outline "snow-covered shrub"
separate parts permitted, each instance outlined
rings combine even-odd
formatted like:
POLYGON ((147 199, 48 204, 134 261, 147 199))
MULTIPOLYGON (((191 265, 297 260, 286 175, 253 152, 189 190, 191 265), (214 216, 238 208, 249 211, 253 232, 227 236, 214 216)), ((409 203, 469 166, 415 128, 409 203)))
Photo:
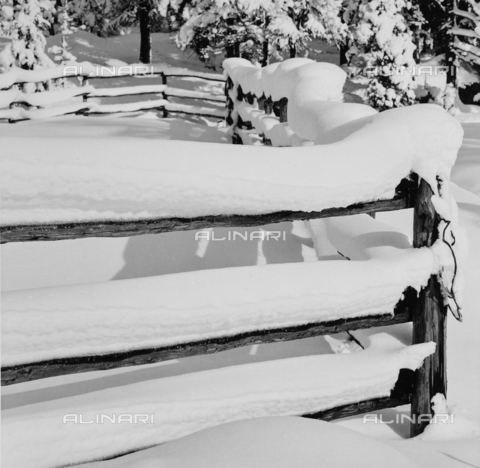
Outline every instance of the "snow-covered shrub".
POLYGON ((411 3, 404 0, 361 0, 357 3, 351 4, 345 12, 345 20, 349 26, 348 40, 349 48, 347 53, 351 74, 356 75, 370 76, 371 80, 367 90, 368 103, 377 109, 381 110, 413 104, 415 99, 413 76, 406 69, 414 66, 414 52, 416 47, 412 39, 412 34, 407 23, 408 10, 412 8, 411 3))

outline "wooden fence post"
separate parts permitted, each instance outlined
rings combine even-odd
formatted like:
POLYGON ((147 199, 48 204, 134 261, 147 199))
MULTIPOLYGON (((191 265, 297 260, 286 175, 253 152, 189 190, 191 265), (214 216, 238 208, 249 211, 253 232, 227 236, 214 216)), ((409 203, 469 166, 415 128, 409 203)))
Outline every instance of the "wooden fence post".
POLYGON ((231 78, 227 74, 227 79, 225 84, 226 106, 226 116, 225 120, 227 125, 232 127, 232 144, 237 145, 242 145, 243 143, 241 136, 237 132, 237 128, 242 128, 242 120, 238 114, 238 111, 235 121, 232 116, 235 106, 234 101, 235 97, 239 101, 243 101, 245 95, 240 85, 239 85, 237 89, 236 96, 232 99, 230 95, 230 91, 234 89, 234 84, 231 78))
POLYGON ((234 84, 230 77, 227 74, 227 78, 225 82, 224 92, 226 97, 226 115, 225 119, 227 126, 233 126, 232 112, 234 108, 234 103, 230 95, 230 90, 234 88, 234 84))
POLYGON ((246 94, 246 99, 248 104, 253 105, 255 102, 255 98, 254 94, 249 92, 249 93, 246 94))
POLYGON ((279 106, 279 118, 281 123, 287 122, 288 106, 288 100, 287 98, 283 98, 278 102, 279 106))
MULTIPOLYGON (((447 384, 446 369, 446 323, 447 309, 444 304, 439 281, 436 275, 431 277, 427 285, 419 294, 413 318, 413 344, 422 343, 432 341, 436 342, 436 350, 434 354, 426 358, 422 366, 415 373, 414 387, 411 408, 411 436, 413 437, 423 432, 433 414, 431 407, 431 398, 438 393, 446 395, 447 384)), ((438 239, 438 232, 439 218, 431 201, 432 191, 427 182, 422 179, 417 192, 414 210, 414 236, 413 244, 414 248, 429 247, 438 239)))
POLYGON ((269 97, 265 99, 264 108, 264 112, 267 114, 272 114, 273 110, 273 102, 271 98, 272 97, 269 97))
POLYGON ((244 100, 245 95, 241 86, 239 85, 238 84, 237 91, 237 100, 241 102, 244 100))
POLYGON ((257 99, 258 105, 259 110, 264 111, 265 111, 265 103, 266 99, 264 93, 262 96, 257 99))
MULTIPOLYGON (((87 77, 86 76, 82 76, 81 86, 84 87, 89 85, 89 82, 87 77)), ((87 95, 83 95, 83 102, 87 102, 88 98, 88 96, 87 95)))
MULTIPOLYGON (((160 73, 162 85, 168 86, 167 85, 167 77, 164 72, 160 73)), ((162 108, 160 108, 162 111, 162 117, 164 118, 168 118, 168 111, 164 105, 162 108)), ((164 90, 162 93, 162 98, 168 101, 167 95, 166 94, 164 90)))

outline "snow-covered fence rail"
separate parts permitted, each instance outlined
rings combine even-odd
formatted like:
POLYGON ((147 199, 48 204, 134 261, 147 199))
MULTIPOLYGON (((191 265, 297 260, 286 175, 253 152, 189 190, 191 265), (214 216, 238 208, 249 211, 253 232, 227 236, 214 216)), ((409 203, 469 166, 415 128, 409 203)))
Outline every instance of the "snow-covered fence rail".
MULTIPOLYGON (((366 256, 349 262, 320 262, 213 270, 136 280, 4 294, 3 329, 12 331, 3 338, 2 385, 7 385, 57 375, 158 362, 163 360, 221 351, 254 343, 281 341, 388 324, 413 322, 413 346, 379 355, 378 362, 368 367, 368 376, 360 381, 342 381, 340 396, 319 384, 306 361, 295 366, 301 375, 291 378, 291 366, 281 361, 273 383, 282 385, 282 405, 278 405, 278 395, 265 414, 263 404, 267 404, 273 391, 262 366, 246 370, 253 399, 244 416, 300 414, 329 419, 411 402, 413 416, 431 414, 430 399, 437 393, 446 393, 445 348, 445 318, 457 290, 451 253, 462 243, 457 232, 455 248, 452 241, 456 226, 455 209, 448 190, 449 173, 462 139, 461 126, 441 108, 420 105, 347 120, 335 101, 332 113, 341 129, 322 127, 332 144, 297 148, 229 147, 204 144, 202 154, 189 142, 165 141, 159 154, 157 142, 107 140, 90 151, 73 146, 65 155, 52 150, 59 142, 44 141, 33 156, 16 147, 3 158, 2 242, 49 240, 95 236, 120 236, 221 226, 251 226, 296 219, 311 219, 414 207, 413 249, 389 245, 378 254, 369 252, 373 238, 364 235, 366 256), (289 388, 286 382, 302 383, 299 387, 289 388), (58 326, 62 332, 51 333, 51 326, 58 326)), ((306 94, 302 110, 295 114, 300 97, 288 96, 287 120, 299 137, 315 142, 323 121, 317 113, 329 107, 306 94)), ((344 377, 372 354, 367 348, 364 355, 331 364, 344 377)), ((217 401, 228 402, 220 408, 228 414, 221 422, 238 417, 238 412, 228 413, 236 389, 230 389, 217 401)), ((183 409, 173 418, 181 418, 188 400, 176 395, 175 406, 183 409)), ((416 418, 411 434, 418 434, 429 421, 416 418)), ((170 435, 157 435, 145 445, 166 441, 170 435)), ((218 406, 211 413, 220 414, 218 406)))
POLYGON ((0 119, 7 119, 12 123, 19 121, 72 114, 93 115, 158 110, 165 117, 172 113, 178 113, 224 119, 223 109, 182 104, 170 102, 169 98, 176 98, 207 101, 218 103, 225 103, 225 96, 171 87, 167 83, 168 78, 193 78, 198 80, 217 81, 224 82, 223 76, 218 74, 195 72, 178 68, 159 66, 126 66, 117 68, 93 66, 87 62, 79 65, 36 71, 13 69, 0 77, 0 119), (81 79, 82 86, 63 90, 46 91, 41 93, 23 93, 11 88, 15 85, 47 81, 64 77, 81 79), (96 89, 89 85, 92 79, 109 79, 118 77, 147 78, 161 78, 161 84, 96 89), (140 96, 151 95, 157 99, 145 101, 111 104, 99 104, 87 101, 91 98, 111 98, 140 96), (83 102, 73 101, 72 98, 83 98, 83 102))
POLYGON ((303 211, 281 210, 265 214, 233 214, 209 216, 183 217, 149 217, 135 219, 87 220, 63 222, 53 222, 43 221, 35 224, 27 223, 27 218, 18 223, 6 221, 0 228, 1 235, 0 243, 38 241, 49 241, 75 239, 93 237, 122 237, 209 228, 213 226, 218 227, 251 227, 291 221, 326 218, 367 213, 385 212, 403 209, 412 208, 414 199, 411 180, 404 180, 399 184, 392 198, 351 204, 345 207, 329 208, 317 211, 303 211))
POLYGON ((0 89, 7 90, 17 84, 36 83, 46 82, 57 79, 73 77, 79 77, 101 79, 107 79, 115 77, 143 77, 167 75, 171 77, 188 78, 195 78, 210 81, 224 81, 222 75, 212 73, 198 72, 193 72, 187 69, 173 67, 161 64, 157 65, 128 65, 116 67, 112 67, 93 65, 88 62, 81 62, 81 63, 59 67, 49 68, 37 70, 25 70, 20 68, 14 67, 6 73, 0 75, 0 89))

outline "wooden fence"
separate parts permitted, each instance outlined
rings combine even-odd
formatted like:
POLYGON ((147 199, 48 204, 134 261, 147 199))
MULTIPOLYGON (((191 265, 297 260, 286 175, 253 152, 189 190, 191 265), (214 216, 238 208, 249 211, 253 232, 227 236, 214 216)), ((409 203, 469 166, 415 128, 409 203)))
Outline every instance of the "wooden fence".
MULTIPOLYGON (((171 98, 196 100, 217 103, 225 103, 225 96, 204 92, 194 91, 168 86, 168 78, 191 79, 219 82, 225 82, 223 75, 210 73, 193 72, 181 69, 174 69, 162 71, 157 71, 153 68, 149 68, 142 72, 123 73, 119 74, 105 67, 100 67, 99 72, 86 75, 80 72, 66 75, 67 78, 76 78, 80 80, 82 86, 72 90, 69 97, 74 98, 82 98, 84 104, 78 104, 72 110, 72 104, 55 107, 50 107, 48 104, 61 104, 66 102, 60 91, 42 91, 42 98, 51 97, 51 102, 46 105, 36 104, 39 92, 31 94, 19 92, 15 94, 10 91, 14 85, 44 82, 46 77, 33 73, 24 79, 15 80, 10 86, 0 88, 0 105, 0 119, 7 120, 11 123, 38 118, 62 116, 72 114, 85 116, 152 111, 159 111, 164 118, 177 113, 219 119, 224 119, 224 108, 202 107, 171 102, 171 98), (90 83, 95 80, 120 78, 156 79, 160 80, 161 84, 106 88, 91 88, 90 83), (91 99, 127 97, 134 96, 151 96, 157 99, 119 104, 87 105, 91 99), (13 112, 18 107, 25 108, 25 112, 13 112), (11 93, 12 100, 8 100, 7 93, 11 93), (10 112, 4 110, 7 102, 10 112)), ((57 72, 57 79, 64 77, 57 72)))
MULTIPOLYGON (((298 325, 279 329, 260 330, 223 337, 185 343, 158 348, 152 348, 94 356, 77 356, 11 366, 2 368, 2 386, 54 376, 91 371, 99 371, 121 367, 147 364, 184 357, 218 352, 252 344, 286 341, 347 331, 402 323, 413 322, 413 344, 434 341, 437 346, 434 354, 425 359, 423 366, 415 372, 403 370, 390 397, 380 398, 355 403, 304 416, 328 420, 411 403, 412 413, 415 419, 411 427, 411 436, 421 433, 428 423, 425 419, 418 419, 418 415, 432 414, 430 399, 437 393, 446 394, 445 339, 446 310, 437 277, 432 275, 427 286, 418 295, 411 289, 406 290, 403 298, 397 305, 392 316, 387 310, 385 314, 298 325)), ((130 221, 90 222, 39 225, 37 224, 1 226, 1 242, 45 241, 94 237, 118 237, 217 227, 258 226, 287 221, 311 219, 414 208, 414 248, 429 247, 436 241, 439 219, 431 200, 432 192, 430 186, 423 180, 419 181, 414 173, 397 187, 395 195, 392 199, 359 203, 343 208, 331 208, 316 212, 302 212, 284 211, 261 215, 211 216, 192 218, 165 218, 130 221)), ((287 101, 275 102, 264 100, 260 104, 268 112, 275 112, 281 121, 285 121, 287 101)), ((241 99, 252 103, 254 96, 242 94, 241 89, 238 94, 241 99)), ((167 76, 177 76, 162 74, 162 86, 166 86, 167 76)), ((97 90, 106 97, 113 90, 97 90)), ((165 95, 173 92, 167 88, 160 88, 165 95)), ((226 88, 232 88, 229 81, 226 88)))
MULTIPOLYGON (((431 414, 430 401, 434 394, 446 392, 445 350, 445 323, 446 313, 437 278, 433 276, 418 297, 414 291, 406 290, 404 299, 397 304, 394 315, 389 314, 337 320, 323 323, 312 323, 281 329, 261 330, 227 337, 198 341, 160 348, 121 352, 98 356, 83 356, 30 363, 2 368, 2 386, 43 378, 73 373, 103 370, 127 366, 138 365, 227 350, 256 343, 266 343, 292 340, 335 333, 342 331, 413 322, 413 343, 437 342, 436 353, 426 359, 422 368, 414 374, 409 370, 402 371, 398 383, 390 397, 360 402, 309 416, 328 420, 408 403, 412 403, 412 415, 431 414)), ((357 204, 344 208, 336 208, 315 212, 278 212, 265 215, 245 216, 212 216, 187 219, 182 218, 113 222, 81 222, 73 224, 1 226, 1 242, 38 241, 70 239, 90 237, 115 237, 198 229, 208 227, 259 226, 277 222, 347 215, 414 208, 414 247, 430 246, 435 242, 439 220, 431 202, 431 189, 424 180, 418 185, 413 174, 411 179, 401 183, 393 199, 357 204)), ((428 422, 424 421, 412 424, 412 436, 420 433, 428 422)))
MULTIPOLYGON (((411 389, 411 394, 403 393, 403 401, 411 403, 412 422, 411 427, 411 437, 420 434, 429 422, 420 420, 419 415, 432 415, 431 398, 438 393, 446 395, 447 386, 446 367, 446 321, 447 311, 437 276, 433 275, 426 286, 417 297, 407 291, 404 300, 397 305, 396 313, 414 323, 412 344, 423 343, 431 341, 436 343, 436 353, 426 358, 421 368, 414 373, 412 388, 404 385, 405 375, 401 376, 392 396, 397 396, 398 387, 411 389)), ((404 180, 397 190, 397 195, 391 200, 351 207, 338 215, 346 215, 360 213, 368 213, 374 217, 376 211, 389 211, 414 207, 413 248, 431 247, 438 238, 438 227, 440 219, 431 201, 432 191, 427 182, 418 179, 417 174, 412 174, 411 181, 404 180)), ((283 98, 274 102, 270 97, 260 96, 243 92, 241 85, 235 86, 231 78, 227 77, 226 85, 227 105, 227 122, 232 128, 233 144, 244 144, 244 139, 251 145, 249 134, 258 132, 253 122, 244 119, 238 114, 233 112, 237 102, 244 102, 251 105, 256 102, 259 110, 268 115, 273 115, 278 118, 279 123, 288 123, 288 98, 283 98)), ((263 132, 259 134, 265 146, 273 146, 271 142, 263 132)), ((382 326, 380 322, 369 322, 369 327, 382 326)), ((309 218, 323 217, 321 213, 314 213, 309 218)), ((396 406, 393 400, 385 405, 396 406)), ((326 217, 336 216, 330 212, 326 217)), ((376 402, 370 409, 388 406, 375 407, 376 402)))

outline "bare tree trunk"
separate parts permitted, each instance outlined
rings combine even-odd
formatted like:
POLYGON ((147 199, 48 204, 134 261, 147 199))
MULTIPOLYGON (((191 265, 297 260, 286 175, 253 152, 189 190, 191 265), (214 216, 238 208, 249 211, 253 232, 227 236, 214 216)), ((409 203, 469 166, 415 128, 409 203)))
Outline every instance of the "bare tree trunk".
POLYGON ((265 40, 263 43, 262 48, 263 56, 261 64, 263 66, 267 66, 269 62, 269 44, 268 40, 265 40))
MULTIPOLYGON (((454 44, 455 37, 452 33, 448 42, 448 48, 445 55, 446 63, 448 67, 447 74, 447 84, 453 84, 454 87, 457 88, 457 69, 455 64, 456 60, 456 56, 453 43, 454 44)), ((449 13, 451 21, 451 26, 453 29, 456 25, 456 16, 454 11, 457 6, 456 0, 448 0, 446 3, 446 8, 449 13)))
POLYGON ((139 5, 139 9, 138 13, 140 25, 140 55, 139 59, 141 63, 149 64, 152 60, 151 28, 150 15, 150 5, 148 0, 142 0, 139 5))
POLYGON ((296 47, 295 43, 294 43, 290 41, 289 44, 289 48, 290 58, 295 58, 296 56, 296 47))
POLYGON ((349 48, 347 44, 343 44, 339 46, 340 58, 340 65, 344 65, 347 64, 348 60, 347 59, 347 52, 349 48))
POLYGON ((235 57, 235 45, 233 44, 226 46, 226 57, 229 58, 235 57))
POLYGON ((237 43, 230 44, 226 46, 226 56, 227 58, 236 57, 240 57, 240 43, 236 42, 237 43))

